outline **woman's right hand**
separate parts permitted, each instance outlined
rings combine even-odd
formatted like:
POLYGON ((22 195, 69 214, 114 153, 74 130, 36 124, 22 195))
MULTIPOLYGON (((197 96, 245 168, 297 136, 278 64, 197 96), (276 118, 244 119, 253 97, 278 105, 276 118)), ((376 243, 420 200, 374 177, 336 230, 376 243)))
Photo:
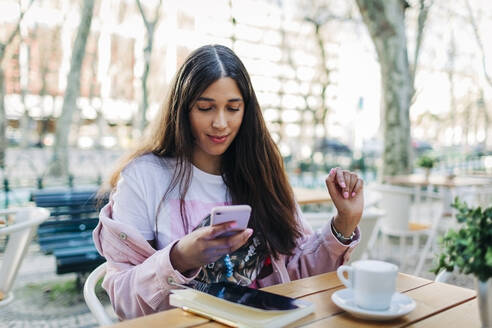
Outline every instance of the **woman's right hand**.
POLYGON ((203 227, 196 230, 185 236, 178 241, 171 250, 170 255, 171 263, 175 269, 184 274, 191 270, 195 270, 204 265, 214 262, 224 255, 233 252, 245 244, 254 231, 248 228, 238 233, 228 237, 219 237, 225 233, 234 230, 235 222, 227 222, 218 225, 203 227))

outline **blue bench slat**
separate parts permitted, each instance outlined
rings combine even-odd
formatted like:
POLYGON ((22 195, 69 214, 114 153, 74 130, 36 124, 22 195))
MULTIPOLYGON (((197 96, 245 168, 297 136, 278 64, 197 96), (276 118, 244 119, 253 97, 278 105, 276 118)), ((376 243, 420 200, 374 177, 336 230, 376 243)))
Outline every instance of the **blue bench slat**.
POLYGON ((74 257, 57 260, 57 265, 56 274, 62 274, 74 272, 83 273, 92 271, 101 264, 106 261, 104 257, 102 257, 98 254, 96 254, 100 257, 90 259, 74 257))
POLYGON ((54 251, 54 255, 58 258, 68 257, 77 255, 81 256, 82 255, 89 257, 93 257, 94 252, 95 253, 99 254, 96 249, 94 245, 93 244, 91 245, 87 245, 82 247, 78 247, 61 249, 54 251))
POLYGON ((55 250, 68 248, 71 247, 77 247, 90 245, 94 245, 92 237, 92 231, 86 231, 84 232, 66 233, 48 236, 39 238, 38 242, 40 246, 41 251, 46 254, 54 253, 55 250))
POLYGON ((92 238, 92 231, 98 223, 98 215, 99 207, 107 203, 108 198, 99 199, 96 188, 86 189, 62 189, 58 188, 41 190, 32 193, 31 198, 37 206, 49 208, 51 212, 51 218, 38 227, 38 240, 42 252, 53 253, 56 258, 58 274, 73 272, 88 272, 104 261, 95 248, 92 238))
POLYGON ((83 239, 92 238, 92 231, 82 231, 80 232, 67 232, 63 233, 53 234, 46 236, 40 237, 39 236, 38 241, 40 244, 44 244, 55 243, 71 239, 83 239))
POLYGON ((56 258, 56 256, 55 252, 62 249, 72 248, 76 248, 89 246, 93 246, 93 244, 92 240, 74 239, 70 240, 56 243, 46 244, 42 246, 42 249, 45 254, 54 254, 56 258))
POLYGON ((40 207, 63 207, 61 206, 70 207, 94 207, 97 205, 98 201, 97 199, 93 200, 81 199, 68 200, 52 199, 35 199, 34 202, 40 207))
POLYGON ((55 210, 51 211, 50 216, 53 218, 57 218, 65 216, 84 217, 92 216, 92 214, 97 210, 94 208, 82 208, 80 209, 67 209, 55 210))
POLYGON ((98 218, 87 218, 85 219, 59 220, 55 221, 47 221, 40 225, 38 229, 38 237, 40 238, 54 234, 66 232, 80 232, 90 230, 92 231, 98 224, 98 218))

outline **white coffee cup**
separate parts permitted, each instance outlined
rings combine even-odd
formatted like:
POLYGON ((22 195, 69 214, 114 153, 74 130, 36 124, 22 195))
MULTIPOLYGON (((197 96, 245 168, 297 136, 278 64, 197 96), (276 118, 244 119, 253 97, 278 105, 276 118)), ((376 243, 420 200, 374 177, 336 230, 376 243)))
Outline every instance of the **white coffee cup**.
POLYGON ((345 265, 340 266, 337 270, 337 274, 342 283, 348 288, 353 290, 356 305, 361 308, 372 310, 383 310, 388 309, 391 303, 391 299, 396 289, 396 279, 398 271, 398 267, 391 263, 373 260, 362 260, 351 263, 351 266, 345 265), (347 271, 348 279, 343 275, 347 271))

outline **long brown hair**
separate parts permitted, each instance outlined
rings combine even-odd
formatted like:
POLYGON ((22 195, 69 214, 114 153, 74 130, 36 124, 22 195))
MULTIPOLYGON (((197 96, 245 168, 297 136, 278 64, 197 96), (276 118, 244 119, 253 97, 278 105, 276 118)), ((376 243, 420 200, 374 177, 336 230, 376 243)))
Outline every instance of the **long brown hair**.
POLYGON ((245 105, 243 120, 237 135, 222 157, 221 164, 221 175, 227 187, 233 204, 248 204, 253 208, 249 224, 268 252, 276 258, 281 254, 290 254, 296 245, 296 241, 301 235, 301 228, 296 218, 296 207, 292 191, 286 175, 281 155, 268 131, 248 73, 240 59, 229 48, 219 45, 207 45, 197 49, 190 54, 175 76, 167 99, 160 112, 160 116, 154 122, 150 133, 140 147, 124 159, 120 165, 112 174, 109 182, 111 187, 115 188, 121 172, 133 159, 148 153, 152 153, 160 157, 176 159, 176 164, 171 182, 162 198, 161 205, 170 191, 179 187, 181 217, 186 231, 188 231, 188 222, 184 202, 185 195, 189 187, 192 175, 191 161, 194 144, 189 118, 189 112, 196 100, 206 89, 209 85, 221 78, 226 77, 234 79, 241 93, 245 105))

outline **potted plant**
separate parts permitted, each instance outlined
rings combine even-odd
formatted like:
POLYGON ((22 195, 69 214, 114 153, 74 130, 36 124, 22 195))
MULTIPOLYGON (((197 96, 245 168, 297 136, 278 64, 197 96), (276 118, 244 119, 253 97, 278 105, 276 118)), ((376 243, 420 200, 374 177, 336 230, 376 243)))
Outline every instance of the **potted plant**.
POLYGON ((456 217, 460 225, 459 231, 451 230, 441 239, 442 252, 438 256, 438 262, 436 267, 432 271, 437 274, 442 268, 450 272, 456 267, 460 273, 475 275, 476 281, 476 286, 482 327, 492 327, 492 213, 492 204, 483 209, 480 206, 476 207, 468 207, 467 203, 462 202, 457 197, 452 205, 457 211, 456 217))
POLYGON ((428 179, 430 174, 431 169, 433 168, 436 163, 436 159, 427 155, 423 155, 417 159, 417 166, 421 167, 425 169, 425 175, 426 179, 428 179))

